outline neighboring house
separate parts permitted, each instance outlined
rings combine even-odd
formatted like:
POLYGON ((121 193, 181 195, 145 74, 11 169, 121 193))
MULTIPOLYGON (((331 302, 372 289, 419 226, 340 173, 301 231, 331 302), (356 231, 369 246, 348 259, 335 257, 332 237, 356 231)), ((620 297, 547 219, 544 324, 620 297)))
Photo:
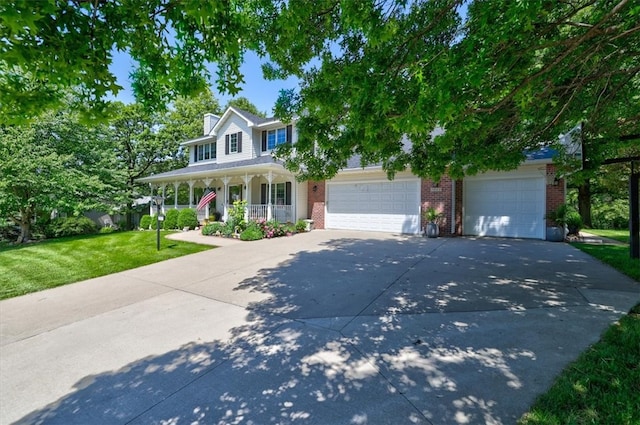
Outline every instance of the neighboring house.
MULTIPOLYGON (((235 199, 246 200, 248 205, 247 215, 249 219, 262 218, 294 222, 300 219, 314 219, 314 228, 366 230, 411 234, 421 234, 423 226, 421 212, 431 205, 444 215, 440 228, 443 235, 476 235, 544 239, 546 226, 544 216, 565 201, 565 181, 557 179, 550 150, 543 150, 527 156, 527 160, 516 170, 508 172, 491 172, 458 180, 443 177, 439 183, 419 178, 409 172, 397 173, 394 181, 389 181, 380 166, 361 167, 355 158, 334 178, 328 181, 297 182, 294 175, 285 169, 281 163, 272 157, 271 152, 278 144, 296 142, 295 122, 288 125, 272 118, 262 118, 232 106, 220 117, 210 114, 204 116, 204 136, 181 143, 189 148, 189 165, 185 168, 138 179, 164 191, 167 186, 174 186, 176 194, 174 200, 168 199, 164 208, 196 207, 198 201, 193 193, 201 194, 206 186, 217 191, 215 207, 225 219, 235 199), (189 185, 190 205, 177 205, 177 190, 182 185, 189 185)), ((199 215, 203 219, 212 213, 208 208, 199 215)))

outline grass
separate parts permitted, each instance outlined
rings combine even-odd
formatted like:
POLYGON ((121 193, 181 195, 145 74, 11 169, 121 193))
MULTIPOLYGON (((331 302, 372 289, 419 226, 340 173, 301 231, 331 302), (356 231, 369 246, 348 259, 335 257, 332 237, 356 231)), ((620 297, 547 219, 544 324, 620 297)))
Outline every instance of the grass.
POLYGON ((600 260, 634 279, 640 281, 640 259, 632 259, 630 256, 630 250, 628 245, 594 245, 582 243, 572 243, 573 246, 600 260))
POLYGON ((602 424, 633 425, 640 424, 640 303, 630 313, 608 329, 600 341, 587 350, 558 377, 552 388, 538 399, 531 410, 520 419, 519 425, 602 424))
POLYGON ((628 244, 630 239, 629 231, 628 229, 624 230, 602 229, 584 229, 585 232, 604 237, 628 244))
MULTIPOLYGON (((606 424, 635 425, 640 424, 640 304, 637 304, 628 315, 623 317, 605 332, 600 341, 592 346, 562 372, 548 392, 539 397, 528 413, 523 416, 518 423, 522 425, 606 424)), ((575 247, 606 263, 636 280, 640 281, 640 260, 630 258, 628 246, 600 245, 592 245, 581 243, 572 243, 575 247)), ((588 230, 589 232, 611 238, 624 237, 619 231, 588 230)))
POLYGON ((0 299, 4 299, 126 270, 161 261, 209 249, 213 247, 165 239, 164 235, 161 236, 161 251, 156 251, 156 233, 134 231, 108 234, 63 238, 25 245, 0 247, 0 299))

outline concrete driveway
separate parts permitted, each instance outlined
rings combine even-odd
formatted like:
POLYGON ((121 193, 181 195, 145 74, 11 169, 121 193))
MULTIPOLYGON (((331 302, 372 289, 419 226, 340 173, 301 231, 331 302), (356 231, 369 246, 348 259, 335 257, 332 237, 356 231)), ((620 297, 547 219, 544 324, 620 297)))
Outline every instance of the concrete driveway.
POLYGON ((640 300, 640 285, 566 244, 502 239, 430 239, 361 232, 315 231, 293 237, 247 243, 229 240, 224 247, 101 278, 0 302, 0 423, 5 424, 292 424, 513 424, 565 366, 599 337, 602 331, 640 300))

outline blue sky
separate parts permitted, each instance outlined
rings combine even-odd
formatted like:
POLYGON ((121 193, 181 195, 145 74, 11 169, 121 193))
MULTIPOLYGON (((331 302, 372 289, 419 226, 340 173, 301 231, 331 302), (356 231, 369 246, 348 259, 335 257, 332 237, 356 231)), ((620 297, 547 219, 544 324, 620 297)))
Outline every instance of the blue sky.
MULTIPOLYGON (((247 52, 245 56, 245 61, 241 69, 246 81, 241 87, 241 91, 235 97, 245 97, 251 101, 259 110, 264 112, 269 116, 273 116, 273 109, 276 100, 281 89, 287 89, 296 88, 298 84, 298 80, 294 78, 290 78, 286 80, 268 81, 262 77, 261 62, 260 58, 253 52, 247 52)), ((113 62, 110 68, 115 75, 119 84, 124 88, 115 98, 125 103, 132 103, 134 99, 129 80, 129 75, 135 67, 135 63, 126 53, 114 52, 114 57, 113 62)), ((227 94, 223 95, 218 93, 214 81, 211 88, 222 107, 233 97, 227 94)), ((215 68, 213 65, 208 68, 215 79, 215 68)))

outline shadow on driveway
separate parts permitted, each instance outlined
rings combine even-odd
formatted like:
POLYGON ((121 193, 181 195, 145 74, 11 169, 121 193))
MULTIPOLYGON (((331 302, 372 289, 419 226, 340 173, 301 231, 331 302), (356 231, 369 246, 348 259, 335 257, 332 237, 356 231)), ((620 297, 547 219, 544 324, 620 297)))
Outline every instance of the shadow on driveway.
POLYGON ((327 241, 319 252, 303 251, 272 268, 263 268, 256 276, 238 282, 235 291, 268 294, 267 299, 247 305, 246 324, 229 328, 229 339, 188 344, 164 354, 146 357, 113 371, 87 377, 76 383, 74 392, 22 418, 16 423, 105 424, 272 424, 306 423, 321 424, 512 424, 522 415, 538 394, 546 390, 564 366, 598 338, 601 332, 640 299, 640 285, 565 244, 514 240, 393 238, 385 240, 369 239, 341 239, 327 241))

